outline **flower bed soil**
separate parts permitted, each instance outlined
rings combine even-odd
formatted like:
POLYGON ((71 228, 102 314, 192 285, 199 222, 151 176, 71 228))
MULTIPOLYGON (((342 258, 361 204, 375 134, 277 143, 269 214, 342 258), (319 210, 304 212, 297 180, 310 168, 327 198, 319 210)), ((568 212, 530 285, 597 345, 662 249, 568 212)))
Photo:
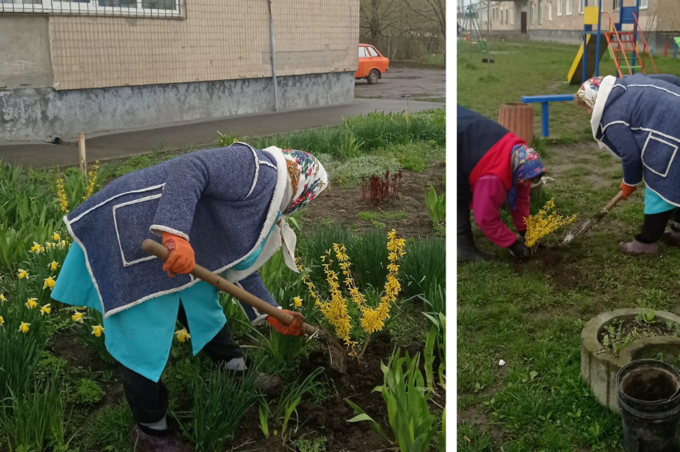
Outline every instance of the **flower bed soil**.
POLYGON ((332 184, 330 190, 308 205, 305 216, 314 221, 307 221, 304 227, 311 229, 321 221, 326 220, 331 220, 346 227, 353 228, 355 232, 361 233, 374 227, 369 222, 359 219, 358 212, 402 212, 406 214, 401 219, 380 219, 381 223, 385 224, 388 230, 396 229, 403 238, 435 236, 435 232, 426 207, 424 195, 426 189, 432 184, 439 195, 445 191, 443 179, 446 169, 445 163, 438 163, 421 172, 415 172, 407 170, 402 171, 401 186, 398 199, 390 199, 384 203, 376 206, 370 205, 362 200, 360 187, 346 189, 332 184))

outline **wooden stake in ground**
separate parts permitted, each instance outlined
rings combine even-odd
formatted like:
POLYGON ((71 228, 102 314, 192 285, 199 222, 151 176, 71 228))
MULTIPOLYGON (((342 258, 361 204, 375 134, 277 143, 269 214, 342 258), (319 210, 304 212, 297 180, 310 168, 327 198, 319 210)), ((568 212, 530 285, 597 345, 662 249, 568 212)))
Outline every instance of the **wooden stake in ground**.
POLYGON ((87 176, 87 163, 86 154, 85 137, 83 133, 79 133, 78 136, 79 158, 79 164, 81 172, 84 176, 87 176))

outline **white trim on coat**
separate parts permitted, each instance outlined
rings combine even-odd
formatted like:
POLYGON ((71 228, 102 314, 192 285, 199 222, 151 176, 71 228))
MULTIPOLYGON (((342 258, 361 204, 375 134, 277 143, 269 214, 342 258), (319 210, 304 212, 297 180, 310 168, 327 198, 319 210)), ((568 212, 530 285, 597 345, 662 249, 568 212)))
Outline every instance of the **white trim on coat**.
POLYGON ((165 226, 153 224, 149 228, 149 232, 150 232, 157 236, 162 237, 162 232, 167 232, 174 235, 178 236, 182 238, 188 242, 190 241, 190 237, 186 234, 178 230, 165 226))
POLYGON ((96 291, 100 301, 101 307, 101 312, 104 313, 105 311, 103 300, 98 284, 95 278, 89 262, 87 251, 83 244, 80 240, 74 233, 72 229, 71 223, 69 223, 66 214, 63 219, 69 233, 73 239, 80 247, 83 252, 85 259, 86 267, 96 291))
POLYGON ((257 155, 256 151, 249 145, 245 143, 239 142, 235 144, 240 144, 248 146, 252 152, 254 157, 255 163, 255 174, 252 185, 250 190, 244 199, 249 199, 247 198, 251 195, 255 188, 259 177, 259 170, 260 162, 257 155))
POLYGON ((96 205, 82 213, 76 217, 72 220, 68 220, 67 216, 64 217, 64 222, 68 224, 72 224, 78 221, 83 217, 98 208, 115 199, 125 195, 138 193, 142 193, 146 191, 150 191, 164 188, 165 183, 154 186, 148 187, 141 189, 130 191, 118 194, 96 205))
POLYGON ((668 142, 662 139, 654 137, 652 131, 650 131, 644 146, 641 153, 641 160, 643 165, 652 172, 664 178, 667 177, 674 160, 678 151, 678 146, 668 142), (663 174, 655 170, 646 164, 644 158, 645 152, 650 140, 654 140, 666 144, 674 149, 673 153, 665 171, 663 174))
POLYGON ((115 229, 121 255, 122 262, 124 267, 128 267, 135 264, 151 260, 158 258, 153 255, 138 259, 131 262, 127 262, 124 255, 122 244, 118 227, 117 222, 116 212, 118 208, 126 206, 161 198, 162 194, 157 194, 123 203, 117 205, 113 207, 112 211, 115 229))

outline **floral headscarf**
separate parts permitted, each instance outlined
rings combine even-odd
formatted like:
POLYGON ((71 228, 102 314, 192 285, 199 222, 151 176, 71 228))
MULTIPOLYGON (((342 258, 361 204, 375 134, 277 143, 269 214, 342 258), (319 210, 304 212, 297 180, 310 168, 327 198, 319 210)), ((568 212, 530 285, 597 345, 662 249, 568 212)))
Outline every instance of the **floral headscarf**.
POLYGON ((594 77, 586 81, 575 94, 589 106, 594 109, 596 101, 600 86, 604 76, 600 76, 598 77, 594 77))
POLYGON ((508 194, 508 203, 511 209, 515 210, 517 195, 517 186, 519 182, 530 180, 545 173, 545 169, 539 155, 535 150, 524 145, 516 145, 512 151, 512 186, 508 194))
POLYGON ((328 186, 329 178, 321 163, 312 155, 302 151, 289 149, 282 151, 287 164, 287 168, 291 183, 291 187, 293 195, 289 204, 282 215, 290 215, 304 208, 308 203, 314 199, 328 186))

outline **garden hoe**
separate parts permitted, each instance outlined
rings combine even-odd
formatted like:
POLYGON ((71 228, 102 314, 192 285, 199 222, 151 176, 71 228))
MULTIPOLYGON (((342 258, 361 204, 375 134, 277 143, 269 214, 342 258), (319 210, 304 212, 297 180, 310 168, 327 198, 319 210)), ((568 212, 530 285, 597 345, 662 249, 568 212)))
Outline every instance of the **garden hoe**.
POLYGON ((620 191, 601 211, 590 219, 581 224, 578 228, 567 234, 561 243, 561 246, 565 246, 575 239, 577 237, 584 234, 586 232, 596 224, 600 222, 606 215, 623 197, 623 191, 620 191))
MULTIPOLYGON (((272 306, 259 298, 197 264, 191 274, 197 278, 240 300, 261 312, 265 313, 286 324, 290 324, 293 319, 292 316, 272 306)), ((347 363, 345 350, 331 333, 324 329, 314 327, 304 322, 304 331, 308 336, 317 338, 326 343, 330 357, 330 367, 342 374, 347 374, 347 363)), ((148 238, 142 245, 142 249, 164 261, 168 258, 169 252, 168 248, 148 238)))

